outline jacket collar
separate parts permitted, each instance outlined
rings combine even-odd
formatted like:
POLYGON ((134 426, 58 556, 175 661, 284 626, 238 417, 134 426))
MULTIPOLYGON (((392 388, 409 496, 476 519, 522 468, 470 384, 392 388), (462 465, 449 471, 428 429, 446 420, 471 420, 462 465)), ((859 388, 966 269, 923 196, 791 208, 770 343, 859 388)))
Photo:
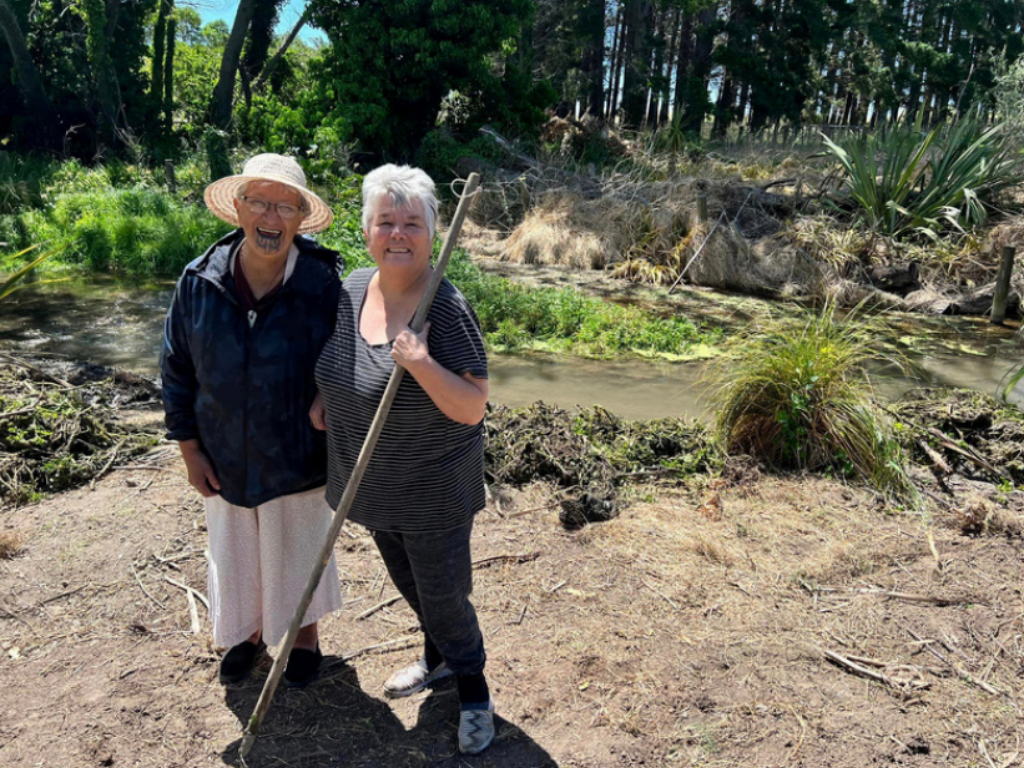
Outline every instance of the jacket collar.
MULTIPOLYGON (((223 237, 212 245, 202 256, 187 267, 186 272, 214 283, 221 290, 233 296, 233 277, 230 271, 231 252, 244 237, 244 231, 239 227, 223 237)), ((292 276, 285 285, 304 292, 308 289, 310 279, 314 278, 320 284, 319 270, 312 272, 310 262, 319 262, 335 276, 339 275, 342 269, 342 263, 338 253, 315 242, 311 239, 302 235, 296 235, 293 241, 299 251, 299 258, 292 276)))

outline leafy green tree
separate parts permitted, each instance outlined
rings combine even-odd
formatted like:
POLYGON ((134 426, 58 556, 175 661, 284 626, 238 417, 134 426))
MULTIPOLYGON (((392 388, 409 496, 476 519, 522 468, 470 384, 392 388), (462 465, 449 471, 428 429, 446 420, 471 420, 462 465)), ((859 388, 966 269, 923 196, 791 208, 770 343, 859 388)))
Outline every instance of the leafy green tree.
POLYGON ((251 22, 259 0, 240 0, 231 30, 224 47, 220 65, 218 79, 213 91, 210 103, 210 115, 212 123, 218 128, 225 129, 230 126, 236 80, 241 54, 248 35, 251 22))
POLYGON ((178 40, 187 45, 194 45, 199 44, 204 41, 201 34, 202 26, 202 22, 199 14, 195 9, 188 7, 174 8, 173 18, 176 20, 178 40))
MULTIPOLYGON (((55 137, 56 115, 51 102, 43 88, 37 68, 32 58, 20 23, 12 7, 4 0, 0 0, 0 24, 10 55, 9 63, 16 73, 16 81, 25 105, 30 115, 40 119, 39 130, 35 135, 41 139, 40 144, 44 147, 53 143, 55 137)), ((0 58, 0 67, 5 63, 0 58)))
POLYGON ((313 23, 327 33, 331 44, 313 70, 317 91, 315 103, 309 105, 307 117, 314 117, 317 109, 347 137, 358 140, 361 148, 378 156, 409 159, 421 140, 435 126, 442 101, 449 92, 457 91, 481 106, 490 94, 502 91, 502 77, 497 71, 523 25, 529 22, 533 4, 528 0, 311 0, 313 23))
POLYGON ((227 30, 224 22, 211 22, 191 37, 195 42, 189 43, 179 35, 179 44, 176 48, 173 62, 175 87, 175 110, 187 136, 193 141, 197 141, 204 133, 210 98, 218 77, 227 30))

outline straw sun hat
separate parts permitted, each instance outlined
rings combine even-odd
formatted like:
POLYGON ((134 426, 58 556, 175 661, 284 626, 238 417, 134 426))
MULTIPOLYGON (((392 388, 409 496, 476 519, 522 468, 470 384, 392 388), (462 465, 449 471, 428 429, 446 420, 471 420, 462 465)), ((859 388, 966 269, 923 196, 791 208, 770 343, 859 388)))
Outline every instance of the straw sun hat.
POLYGON ((333 214, 329 207, 313 192, 307 188, 305 174, 294 158, 272 153, 256 155, 247 161, 241 174, 222 178, 209 185, 205 190, 204 199, 210 211, 219 218, 235 226, 239 225, 234 203, 241 185, 251 181, 267 181, 280 183, 298 191, 310 209, 297 232, 302 233, 314 233, 327 229, 333 221, 333 214))

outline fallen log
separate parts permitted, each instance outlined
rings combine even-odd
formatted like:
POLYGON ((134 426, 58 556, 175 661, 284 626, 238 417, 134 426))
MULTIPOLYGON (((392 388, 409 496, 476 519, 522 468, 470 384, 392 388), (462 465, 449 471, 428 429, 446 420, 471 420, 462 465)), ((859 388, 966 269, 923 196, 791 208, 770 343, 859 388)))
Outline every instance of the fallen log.
POLYGON ((919 268, 917 262, 912 261, 872 267, 868 272, 868 278, 873 285, 883 291, 904 295, 917 288, 919 284, 919 268))
MULTIPOLYGON (((992 283, 981 287, 956 299, 949 306, 944 314, 957 315, 986 315, 991 312, 993 304, 996 285, 992 283)), ((1007 296, 1005 317, 1020 318, 1021 300, 1020 294, 1013 292, 1007 296)))

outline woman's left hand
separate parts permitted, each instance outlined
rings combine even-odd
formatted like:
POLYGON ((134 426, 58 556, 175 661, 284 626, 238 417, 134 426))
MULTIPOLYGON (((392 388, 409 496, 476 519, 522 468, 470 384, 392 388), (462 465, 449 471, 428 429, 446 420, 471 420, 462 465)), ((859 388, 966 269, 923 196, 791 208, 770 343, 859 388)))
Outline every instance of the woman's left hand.
POLYGON ((431 323, 427 322, 419 334, 414 333, 410 327, 406 326, 396 337, 393 342, 391 354, 396 363, 407 369, 414 368, 418 364, 430 360, 427 339, 431 323))
POLYGON ((318 430, 323 431, 327 431, 326 414, 326 408, 321 393, 317 392, 315 396, 309 412, 310 421, 313 427, 318 430))

